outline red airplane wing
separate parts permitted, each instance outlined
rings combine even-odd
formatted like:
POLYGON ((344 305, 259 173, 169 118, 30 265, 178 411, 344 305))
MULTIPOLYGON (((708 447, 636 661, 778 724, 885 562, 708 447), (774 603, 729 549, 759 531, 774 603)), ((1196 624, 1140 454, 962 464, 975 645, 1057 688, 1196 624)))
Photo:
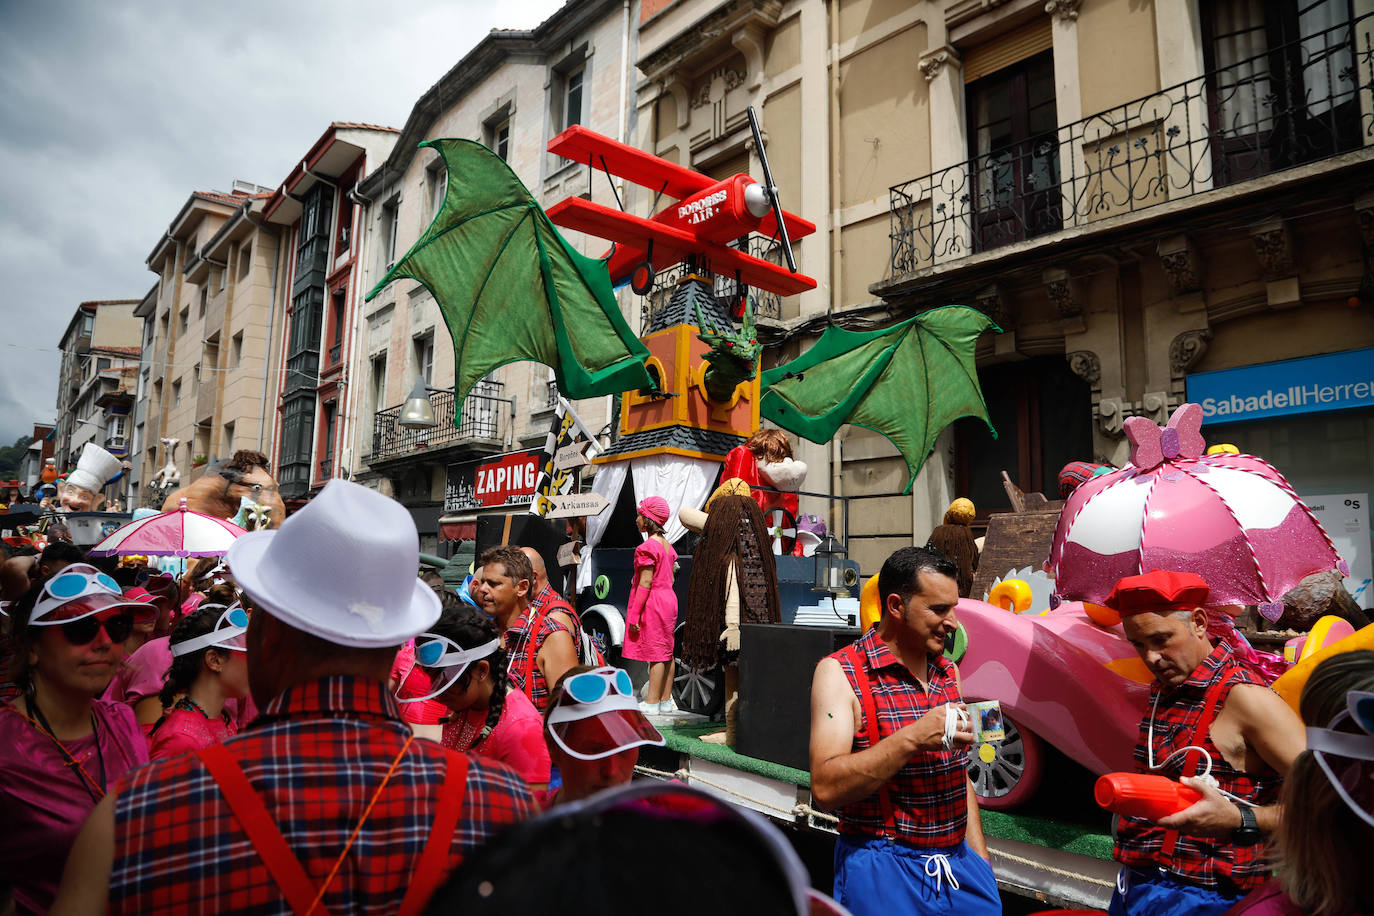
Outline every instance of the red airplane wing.
MULTIPOLYGON (((815 224, 783 209, 784 220, 791 240, 795 240, 813 234, 816 230, 815 224)), ((762 220, 757 230, 759 234, 770 237, 777 235, 776 220, 774 214, 770 211, 762 220)))
POLYGON ((651 241, 654 246, 653 262, 656 269, 676 263, 692 252, 710 261, 710 269, 721 276, 730 277, 736 274, 744 284, 786 296, 793 295, 815 288, 816 282, 810 277, 789 272, 786 268, 722 245, 703 242, 687 231, 655 220, 646 219, 579 198, 567 198, 547 210, 549 218, 557 225, 610 240, 625 248, 618 248, 609 265, 612 281, 620 281, 643 259, 651 241))
POLYGON ((703 190, 715 183, 714 179, 688 168, 683 167, 585 128, 580 125, 573 125, 562 132, 549 143, 548 151, 565 158, 582 163, 588 163, 657 192, 661 190, 676 199, 682 199, 703 190))

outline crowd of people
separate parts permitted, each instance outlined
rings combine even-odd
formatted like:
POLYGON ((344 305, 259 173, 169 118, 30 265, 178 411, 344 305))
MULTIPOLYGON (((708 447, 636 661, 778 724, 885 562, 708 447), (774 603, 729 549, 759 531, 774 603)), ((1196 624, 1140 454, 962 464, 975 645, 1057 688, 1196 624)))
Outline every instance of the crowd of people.
MULTIPOLYGON (((957 622, 961 568, 933 547, 899 549, 885 562, 877 580, 883 609, 878 625, 816 666, 811 687, 811 791, 816 804, 839 815, 832 901, 811 889, 797 855, 766 821, 684 787, 632 780, 641 747, 665 743, 648 716, 671 710, 674 552, 662 535, 669 507, 656 497, 642 501, 625 653, 651 667, 643 701, 624 670, 606 665, 583 634, 577 611, 550 585, 540 554, 526 548, 492 547, 457 590, 416 577, 418 539, 408 512, 392 500, 346 481, 334 481, 277 530, 243 534, 224 556, 197 560, 181 579, 91 560, 64 542, 2 565, 4 701, 0 702, 0 879, 17 913, 166 912, 322 913, 527 912, 554 906, 570 912, 704 912, 1001 913, 1002 907, 966 759, 975 735, 964 709, 959 669, 943 653, 957 622), (691 894, 664 894, 663 869, 703 869, 691 894), (671 856, 671 864, 645 863, 645 850, 671 856)), ((1207 583, 1198 575, 1157 571, 1120 580, 1108 601, 1154 679, 1136 750, 1138 769, 1184 780, 1202 801, 1157 822, 1122 817, 1114 855, 1123 865, 1110 913, 1313 913, 1322 916, 1374 911, 1374 880, 1359 866, 1374 829, 1374 652, 1346 652, 1316 668, 1296 715, 1207 628, 1207 583)))

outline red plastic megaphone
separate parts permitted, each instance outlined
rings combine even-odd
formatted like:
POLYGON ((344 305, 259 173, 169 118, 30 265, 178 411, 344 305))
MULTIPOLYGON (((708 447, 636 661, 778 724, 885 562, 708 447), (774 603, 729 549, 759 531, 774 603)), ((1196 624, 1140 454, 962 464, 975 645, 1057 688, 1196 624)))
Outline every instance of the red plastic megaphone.
POLYGON ((1165 776, 1116 772, 1105 774, 1098 779, 1094 788, 1094 798, 1100 806, 1116 814, 1155 821, 1188 808, 1202 798, 1201 793, 1165 776))

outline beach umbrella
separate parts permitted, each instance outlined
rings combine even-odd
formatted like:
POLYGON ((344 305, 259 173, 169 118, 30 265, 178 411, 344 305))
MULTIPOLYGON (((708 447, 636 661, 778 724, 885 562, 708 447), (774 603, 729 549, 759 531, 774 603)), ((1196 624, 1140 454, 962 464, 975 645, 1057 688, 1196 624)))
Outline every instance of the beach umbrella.
POLYGON ((1348 573, 1331 540, 1313 514, 1278 470, 1256 456, 1232 454, 1203 455, 1206 446, 1200 431, 1202 411, 1198 404, 1183 404, 1163 428, 1144 418, 1128 418, 1125 429, 1132 444, 1130 464, 1120 470, 1088 479, 1073 491, 1060 515, 1046 569, 1056 577, 1056 593, 1062 598, 1102 604, 1118 579, 1159 569, 1196 572, 1209 583, 1209 605, 1256 605, 1267 619, 1276 620, 1282 613, 1282 596, 1308 575, 1330 569, 1348 573))
POLYGON ((95 557, 130 554, 152 556, 199 557, 223 555, 235 539, 246 532, 242 528, 226 519, 187 509, 186 500, 182 498, 179 508, 154 514, 126 524, 110 534, 91 549, 89 555, 95 557))

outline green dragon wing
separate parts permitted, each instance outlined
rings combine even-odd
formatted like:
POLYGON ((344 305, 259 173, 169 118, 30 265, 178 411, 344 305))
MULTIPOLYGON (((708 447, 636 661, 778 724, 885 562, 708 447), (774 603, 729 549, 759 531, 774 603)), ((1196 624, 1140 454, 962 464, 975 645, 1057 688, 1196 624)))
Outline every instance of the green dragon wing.
POLYGON ((509 166, 485 146, 465 139, 437 139, 419 144, 435 149, 443 158, 449 175, 444 201, 427 230, 366 296, 369 301, 395 279, 412 278, 427 287, 440 307, 455 347, 455 392, 458 408, 477 381, 501 365, 524 359, 552 366, 560 393, 569 398, 588 398, 653 385, 644 363, 649 351, 632 332, 616 301, 604 259, 585 257, 569 245, 509 166))
POLYGON ((891 327, 871 332, 855 332, 831 325, 806 353, 786 364, 761 374, 760 414, 786 430, 817 443, 829 442, 844 423, 867 427, 889 438, 901 453, 909 470, 907 494, 941 430, 956 419, 967 415, 982 419, 994 434, 976 375, 974 349, 980 333, 996 326, 982 313, 964 306, 949 306, 928 311, 891 327))

